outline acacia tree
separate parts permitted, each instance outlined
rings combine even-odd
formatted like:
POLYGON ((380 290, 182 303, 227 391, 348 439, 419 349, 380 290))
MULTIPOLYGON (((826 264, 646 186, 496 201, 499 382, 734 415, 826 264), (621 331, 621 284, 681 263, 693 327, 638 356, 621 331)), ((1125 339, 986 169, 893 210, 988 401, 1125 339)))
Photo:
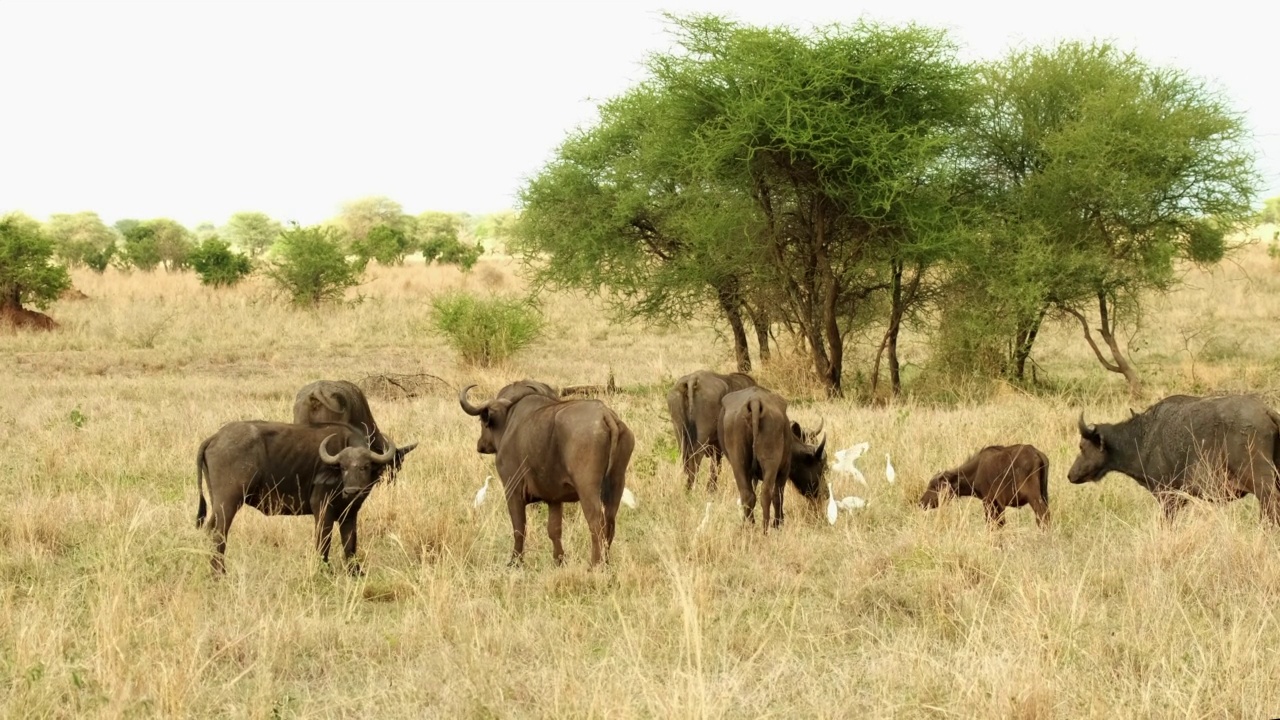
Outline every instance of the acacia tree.
POLYGON ((10 321, 52 327, 52 322, 26 310, 24 304, 32 304, 43 309, 70 286, 70 278, 65 267, 53 263, 54 243, 43 232, 38 222, 24 215, 13 213, 0 218, 0 314, 10 321))
POLYGON ((341 210, 335 222, 351 243, 357 243, 365 241, 371 231, 381 225, 397 231, 405 232, 409 229, 407 223, 412 218, 407 218, 400 203, 383 196, 370 196, 343 203, 341 210))
POLYGON ((602 294, 620 315, 668 324, 718 312, 730 326, 737 366, 743 372, 751 369, 743 311, 746 290, 740 273, 748 265, 746 236, 759 219, 746 193, 711 178, 700 177, 681 160, 692 144, 697 116, 656 85, 646 83, 600 105, 598 124, 571 136, 560 148, 555 159, 521 190, 521 217, 516 227, 514 249, 523 256, 538 284, 577 288, 602 294))
POLYGON ((1005 300, 991 311, 1014 316, 1013 372, 1021 377, 1041 322, 1053 311, 1078 320, 1085 340, 1104 369, 1124 375, 1134 395, 1140 392, 1141 378, 1117 336, 1121 323, 1137 321, 1146 293, 1167 290, 1177 284, 1176 260, 1211 263, 1224 257, 1226 232, 1249 219, 1258 179, 1243 119, 1202 83, 1177 70, 1154 67, 1105 43, 1070 43, 1018 52, 985 70, 984 96, 971 131, 972 168, 987 196, 989 252, 973 258, 994 292, 1005 300), (1093 322, 1102 346, 1094 338, 1093 322))
POLYGON ((72 214, 55 214, 50 216, 45 231, 54 244, 55 251, 62 260, 72 267, 84 265, 99 273, 104 272, 115 253, 118 235, 100 219, 96 212, 86 211, 72 214))
MULTIPOLYGON (((548 222, 523 223, 526 245, 572 276, 606 283, 638 309, 655 302, 667 312, 688 312, 712 296, 727 316, 754 298, 805 338, 817 375, 832 395, 841 393, 845 339, 874 294, 887 291, 894 297, 893 337, 938 242, 932 242, 945 193, 937 190, 955 126, 966 116, 971 70, 954 60, 954 49, 942 32, 913 26, 890 28, 867 23, 825 28, 806 35, 787 29, 746 27, 708 15, 673 19, 680 48, 649 59, 650 81, 602 109, 602 124, 562 146, 557 159, 526 188, 524 214, 558 205, 561 222, 574 222, 575 214, 592 213, 593 238, 558 246, 544 239, 557 233, 548 222), (579 250, 611 243, 618 247, 611 256, 579 250)), ((740 316, 735 327, 736 344, 746 345, 740 316)))
POLYGON ((279 236, 283 228, 281 224, 262 212, 243 211, 234 213, 228 220, 221 233, 223 237, 253 257, 259 256, 273 244, 279 236))

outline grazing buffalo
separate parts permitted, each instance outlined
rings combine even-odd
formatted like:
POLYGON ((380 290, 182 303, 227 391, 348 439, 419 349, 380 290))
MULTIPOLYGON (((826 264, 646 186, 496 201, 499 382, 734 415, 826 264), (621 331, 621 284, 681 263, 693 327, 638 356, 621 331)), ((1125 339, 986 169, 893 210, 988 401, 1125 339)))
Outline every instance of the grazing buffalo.
POLYGON ((462 390, 458 398, 463 411, 481 420, 481 433, 476 450, 482 454, 495 454, 498 474, 503 483, 514 536, 511 565, 522 562, 526 523, 526 505, 544 501, 549 507, 547 531, 553 545, 553 558, 558 565, 564 562, 561 534, 564 502, 579 502, 590 531, 592 544, 591 565, 595 567, 608 552, 614 537, 616 516, 625 485, 626 468, 634 448, 634 436, 626 424, 601 401, 590 399, 561 400, 548 396, 528 381, 504 387, 492 401, 476 406, 466 398, 473 385, 462 390))
POLYGON ((805 497, 816 503, 825 489, 825 437, 816 448, 806 442, 800 426, 787 418, 787 402, 775 393, 759 387, 750 387, 724 395, 718 425, 719 441, 734 473, 744 513, 744 519, 754 522, 753 512, 757 497, 755 484, 762 483, 764 531, 782 525, 784 488, 788 478, 805 497), (777 513, 771 521, 771 510, 777 513))
POLYGON ((1214 501, 1234 500, 1251 493, 1258 497, 1262 518, 1280 522, 1280 489, 1277 485, 1277 462, 1280 451, 1280 417, 1256 396, 1238 395, 1204 398, 1181 395, 1166 398, 1121 423, 1089 425, 1079 416, 1080 452, 1067 477, 1074 484, 1097 481, 1113 470, 1130 476, 1159 499, 1167 518, 1172 519, 1191 496, 1214 501))
POLYGON ((204 525, 215 542, 215 551, 211 561, 214 572, 223 572, 228 531, 238 510, 245 504, 256 508, 265 515, 314 515, 316 520, 316 544, 323 560, 327 562, 333 524, 338 524, 347 560, 354 574, 360 571, 354 560, 357 541, 357 517, 362 504, 377 481, 381 468, 398 456, 395 446, 388 438, 386 452, 378 453, 369 449, 365 429, 341 423, 302 425, 257 421, 230 422, 201 444, 196 457, 199 500, 196 527, 204 525), (207 508, 202 483, 208 487, 209 503, 207 508))
POLYGON ((719 438, 718 426, 722 399, 728 393, 756 386, 756 381, 748 375, 740 373, 724 375, 707 370, 699 370, 679 378, 667 397, 669 412, 681 454, 682 463, 686 477, 686 490, 692 491, 697 471, 704 456, 710 459, 708 491, 716 490, 721 457, 723 453, 719 438))
MULTIPOLYGON (((294 407, 294 423, 299 425, 329 423, 345 423, 364 429, 367 435, 370 449, 378 454, 384 452, 388 445, 375 420, 366 397, 358 386, 348 381, 320 380, 309 384, 300 389, 296 395, 294 407)), ((396 450, 392 463, 378 466, 378 474, 389 468, 392 480, 401 467, 404 455, 416 447, 418 443, 412 443, 396 450)))
POLYGON ((1050 522, 1050 513, 1048 505, 1048 476, 1049 462, 1047 456, 1032 445, 1020 444, 1005 446, 987 446, 957 467, 940 473, 931 479, 920 501, 921 508, 929 509, 938 507, 941 493, 948 491, 958 496, 972 496, 982 500, 988 521, 1004 526, 1004 508, 1030 505, 1035 514, 1038 524, 1046 528, 1050 522))

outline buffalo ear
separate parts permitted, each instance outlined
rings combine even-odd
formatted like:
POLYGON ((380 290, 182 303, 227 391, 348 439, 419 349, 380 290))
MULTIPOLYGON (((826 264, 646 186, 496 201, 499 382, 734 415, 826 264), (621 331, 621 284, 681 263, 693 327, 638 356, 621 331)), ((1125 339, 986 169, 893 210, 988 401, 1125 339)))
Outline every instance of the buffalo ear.
POLYGON ((802 429, 798 422, 791 422, 791 430, 793 435, 798 439, 803 440, 803 436, 802 429))

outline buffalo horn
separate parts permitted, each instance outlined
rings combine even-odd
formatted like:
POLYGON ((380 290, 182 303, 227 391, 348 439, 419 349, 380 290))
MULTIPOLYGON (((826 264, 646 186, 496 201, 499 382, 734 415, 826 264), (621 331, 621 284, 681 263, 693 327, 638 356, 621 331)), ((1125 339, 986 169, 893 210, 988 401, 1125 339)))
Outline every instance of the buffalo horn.
POLYGON ((391 462, 396 453, 396 447, 392 440, 384 435, 383 437, 384 451, 382 454, 376 454, 371 452, 371 459, 378 464, 386 464, 391 462))
POLYGON ((821 433, 823 428, 825 424, 825 418, 820 416, 819 423, 818 427, 811 431, 810 437, 816 437, 821 433))
POLYGON ((1095 426, 1086 424, 1084 418, 1083 412, 1081 412, 1078 422, 1079 430, 1082 437, 1089 438, 1097 434, 1095 426))
POLYGON ((459 394, 459 401, 462 408, 468 415, 476 416, 482 413, 486 406, 477 406, 473 405, 468 401, 467 396, 470 390, 477 385, 472 384, 463 389, 459 394))
POLYGON ((821 441, 818 445, 815 452, 815 456, 822 456, 825 446, 827 439, 824 435, 821 441))
POLYGON ((320 459, 327 464, 338 464, 339 460, 337 456, 331 455, 328 453, 326 447, 329 440, 337 434, 330 434, 320 443, 319 450, 320 459))

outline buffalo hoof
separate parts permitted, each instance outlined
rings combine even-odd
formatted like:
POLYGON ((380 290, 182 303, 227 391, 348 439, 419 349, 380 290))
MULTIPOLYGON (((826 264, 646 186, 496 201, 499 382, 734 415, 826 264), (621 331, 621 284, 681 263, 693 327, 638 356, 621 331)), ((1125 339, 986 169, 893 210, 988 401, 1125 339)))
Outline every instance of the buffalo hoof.
POLYGON ((365 576, 365 572, 359 563, 351 563, 348 568, 348 572, 351 576, 356 577, 361 577, 365 576))

